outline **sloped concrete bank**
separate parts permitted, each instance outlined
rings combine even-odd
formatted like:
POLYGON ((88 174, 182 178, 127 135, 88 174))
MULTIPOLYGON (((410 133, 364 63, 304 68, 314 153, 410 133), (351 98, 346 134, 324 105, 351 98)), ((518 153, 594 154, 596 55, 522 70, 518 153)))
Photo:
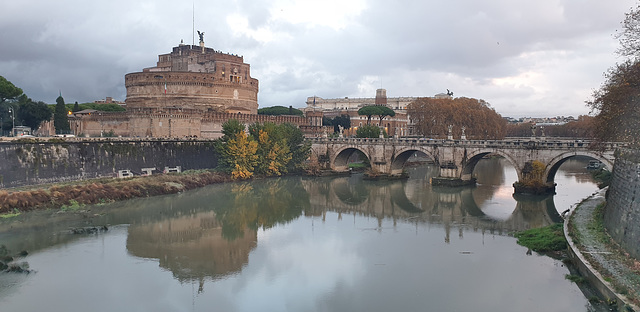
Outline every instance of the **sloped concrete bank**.
POLYGON ((564 233, 569 245, 569 254, 581 275, 592 285, 602 298, 606 299, 612 305, 617 307, 618 311, 640 311, 639 307, 633 301, 638 300, 640 289, 637 284, 640 280, 640 275, 625 261, 633 261, 621 250, 604 242, 602 238, 607 235, 602 228, 594 227, 594 213, 599 205, 605 202, 605 196, 606 188, 597 192, 571 210, 564 220, 564 233))

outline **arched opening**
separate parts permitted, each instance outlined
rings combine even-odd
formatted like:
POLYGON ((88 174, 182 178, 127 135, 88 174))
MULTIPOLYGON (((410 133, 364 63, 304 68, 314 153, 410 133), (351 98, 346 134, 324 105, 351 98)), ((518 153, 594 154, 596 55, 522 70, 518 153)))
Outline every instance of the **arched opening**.
MULTIPOLYGON (((481 151, 474 154, 467 156, 469 157, 465 164, 463 162, 462 179, 467 179, 467 180, 472 178, 476 166, 480 160, 485 159, 493 158, 497 157, 504 158, 512 167, 517 168, 517 162, 512 159, 509 155, 502 153, 498 151, 481 151)), ((519 181, 521 173, 516 168, 516 179, 512 182, 519 181)))
POLYGON ((356 148, 345 148, 338 153, 333 161, 333 169, 336 171, 363 170, 370 167, 370 160, 368 156, 362 151, 356 148))
POLYGON ((545 173, 545 181, 548 183, 555 183, 555 178, 560 167, 565 166, 576 173, 599 169, 607 170, 611 173, 613 165, 610 161, 598 155, 585 153, 566 153, 555 158, 547 165, 547 169, 545 173))
POLYGON ((392 159, 391 168, 391 173, 396 175, 402 173, 406 166, 413 166, 427 164, 436 164, 436 158, 424 151, 417 149, 408 149, 399 153, 392 159))
POLYGON ((472 175, 476 182, 476 186, 473 192, 473 199, 481 211, 490 218, 496 220, 509 220, 516 208, 516 201, 513 197, 513 190, 512 183, 518 180, 518 175, 517 170, 513 163, 506 158, 498 154, 492 153, 482 153, 471 158, 463 170, 468 170, 468 175, 472 175))

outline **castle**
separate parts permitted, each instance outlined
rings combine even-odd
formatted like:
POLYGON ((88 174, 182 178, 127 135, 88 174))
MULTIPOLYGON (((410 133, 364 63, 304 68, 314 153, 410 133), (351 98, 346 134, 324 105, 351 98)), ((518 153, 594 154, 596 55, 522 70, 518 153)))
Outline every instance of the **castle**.
POLYGON ((176 138, 194 137, 201 138, 217 138, 222 136, 222 124, 230 119, 236 119, 245 124, 262 123, 267 121, 295 124, 307 133, 318 132, 321 126, 321 116, 312 117, 276 116, 257 115, 258 103, 258 80, 250 76, 250 64, 245 63, 243 57, 218 51, 205 47, 202 39, 199 46, 181 44, 173 49, 171 53, 159 55, 156 67, 144 68, 141 72, 125 74, 126 100, 126 112, 81 111, 68 116, 74 135, 93 136, 153 137, 176 138))

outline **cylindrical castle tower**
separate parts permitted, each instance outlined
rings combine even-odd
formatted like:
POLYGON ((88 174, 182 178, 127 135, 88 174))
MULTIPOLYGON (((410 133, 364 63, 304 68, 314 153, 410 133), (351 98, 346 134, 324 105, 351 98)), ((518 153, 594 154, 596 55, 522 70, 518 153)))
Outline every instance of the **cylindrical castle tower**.
POLYGON ((182 45, 173 48, 172 53, 160 55, 156 67, 146 68, 141 72, 125 74, 125 85, 127 94, 126 103, 128 109, 143 108, 178 108, 195 109, 206 111, 233 113, 257 114, 258 102, 257 103, 258 80, 250 77, 250 65, 243 62, 243 57, 225 53, 208 48, 180 44, 182 45))

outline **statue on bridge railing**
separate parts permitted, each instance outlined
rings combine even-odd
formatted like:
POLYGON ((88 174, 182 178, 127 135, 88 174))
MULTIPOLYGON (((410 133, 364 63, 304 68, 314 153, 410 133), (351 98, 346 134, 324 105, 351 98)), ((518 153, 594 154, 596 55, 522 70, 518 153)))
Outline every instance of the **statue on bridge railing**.
POLYGON ((536 135, 536 125, 534 122, 531 126, 532 135, 530 136, 535 137, 536 135))
POLYGON ((449 125, 448 128, 448 138, 449 140, 453 140, 452 129, 453 125, 449 125))

